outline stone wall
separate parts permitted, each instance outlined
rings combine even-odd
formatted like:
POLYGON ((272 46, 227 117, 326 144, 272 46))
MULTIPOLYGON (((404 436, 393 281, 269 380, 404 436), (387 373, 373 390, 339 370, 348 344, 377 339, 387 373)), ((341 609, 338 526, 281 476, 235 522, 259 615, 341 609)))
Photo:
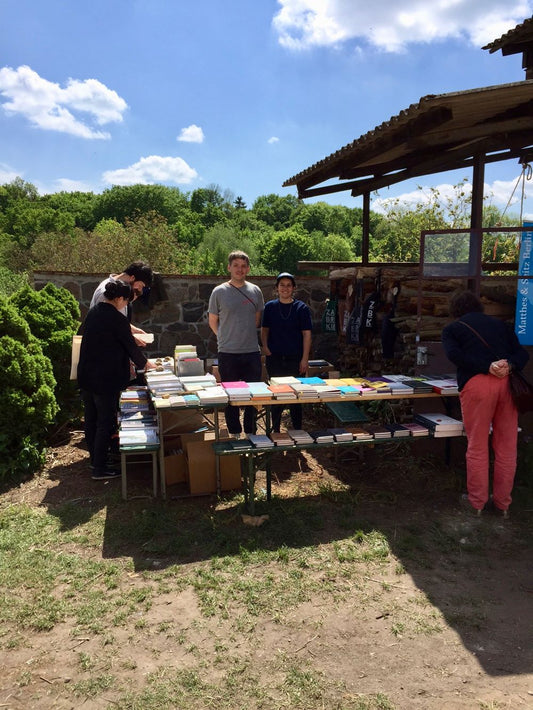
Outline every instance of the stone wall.
MULTIPOLYGON (((326 334, 321 332, 321 323, 326 301, 332 292, 337 294, 341 313, 344 306, 351 307, 345 294, 356 276, 364 279, 365 297, 374 289, 376 269, 355 267, 330 272, 330 278, 303 276, 297 278, 297 296, 311 307, 313 322, 312 358, 327 360, 343 373, 358 376, 395 372, 409 374, 431 372, 452 372, 454 368, 440 350, 440 334, 448 318, 448 301, 451 292, 465 284, 459 280, 449 279, 424 280, 421 284, 421 323, 417 323, 419 276, 418 266, 396 267, 382 269, 381 291, 383 302, 379 310, 375 332, 366 332, 361 346, 347 345, 344 334, 326 334), (387 312, 387 295, 394 284, 399 286, 395 323, 398 329, 393 358, 383 359, 381 340, 381 324, 387 312), (429 354, 426 367, 417 367, 418 345, 428 348, 429 354)), ((208 301, 213 288, 224 281, 224 277, 158 275, 148 304, 134 302, 133 322, 155 336, 154 345, 144 351, 150 356, 170 355, 178 343, 195 345, 200 358, 216 358, 216 339, 209 328, 207 320, 208 301)), ((516 294, 516 278, 492 276, 481 279, 481 296, 486 312, 513 322, 516 294)), ((34 272, 34 286, 38 289, 50 282, 68 289, 80 303, 83 318, 86 314, 94 289, 106 275, 51 272, 34 272)), ((262 289, 265 301, 274 297, 273 277, 252 277, 251 281, 262 289)), ((530 365, 533 369, 533 356, 530 365)))
MULTIPOLYGON (((150 304, 134 301, 132 322, 155 336, 154 344, 144 351, 151 357, 172 354, 176 344, 190 344, 196 346, 200 358, 216 358, 216 338, 208 327, 207 310, 209 297, 214 287, 227 279, 222 277, 158 275, 150 296, 150 304)), ((298 287, 296 296, 310 306, 313 322, 313 335, 312 358, 326 358, 330 362, 337 361, 337 336, 321 333, 321 320, 330 286, 328 278, 298 277, 297 281, 298 287)), ((49 282, 69 290, 79 302, 83 318, 87 312, 93 292, 100 281, 105 278, 107 274, 84 274, 57 272, 34 272, 34 288, 39 289, 49 282)), ((251 277, 251 281, 260 287, 266 301, 274 297, 273 277, 251 277)))

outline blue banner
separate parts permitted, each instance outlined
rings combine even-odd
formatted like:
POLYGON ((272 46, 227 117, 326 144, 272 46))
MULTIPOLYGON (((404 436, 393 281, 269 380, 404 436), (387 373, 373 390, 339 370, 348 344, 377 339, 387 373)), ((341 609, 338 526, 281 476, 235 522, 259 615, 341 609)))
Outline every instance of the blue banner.
POLYGON ((521 345, 533 345, 533 277, 531 260, 533 245, 533 223, 527 222, 522 225, 530 231, 522 232, 518 270, 517 293, 515 320, 515 331, 521 345))

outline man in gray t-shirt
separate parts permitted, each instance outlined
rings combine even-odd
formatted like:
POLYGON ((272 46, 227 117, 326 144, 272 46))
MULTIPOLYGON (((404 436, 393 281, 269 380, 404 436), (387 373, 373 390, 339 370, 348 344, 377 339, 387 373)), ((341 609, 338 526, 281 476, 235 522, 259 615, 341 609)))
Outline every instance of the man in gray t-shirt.
MULTIPOLYGON (((208 308, 209 325, 217 337, 218 345, 218 366, 222 382, 231 382, 242 380, 249 382, 261 380, 261 359, 258 334, 264 303, 262 292, 256 285, 246 282, 246 277, 251 269, 248 255, 241 251, 233 251, 228 258, 228 270, 230 274, 230 281, 216 286, 211 295, 208 308)), ((238 435, 242 431, 238 407, 228 405, 225 410, 226 423, 231 434, 238 435)), ((255 433, 255 407, 245 407, 243 424, 245 433, 255 433)))

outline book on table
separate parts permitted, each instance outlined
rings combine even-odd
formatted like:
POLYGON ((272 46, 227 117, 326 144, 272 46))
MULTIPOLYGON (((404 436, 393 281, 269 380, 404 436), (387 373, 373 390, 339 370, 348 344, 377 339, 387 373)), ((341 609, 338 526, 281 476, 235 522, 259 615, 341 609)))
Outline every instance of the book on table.
POLYGON ((285 432, 271 432, 270 437, 276 446, 290 446, 294 445, 294 442, 289 435, 285 432))
POLYGON ((275 399, 284 400, 294 400, 298 398, 296 393, 289 384, 269 384, 268 387, 272 395, 275 399))
POLYGON ((247 434, 248 439, 254 447, 259 448, 270 448, 274 446, 274 442, 267 435, 253 434, 247 434))
POLYGON ((397 423, 384 424, 384 427, 390 431, 393 438, 397 438, 408 437, 410 436, 410 431, 401 424, 397 423))
POLYGON ((431 412, 427 413, 416 413, 414 419, 430 429, 442 431, 445 430, 451 430, 462 429, 463 425, 462 421, 445 414, 431 412))
POLYGON ((326 430, 333 435, 336 442, 351 441, 353 440, 353 434, 348 429, 341 427, 333 427, 326 430))
POLYGON ((406 422, 402 425, 410 432, 410 435, 414 437, 419 436, 429 436, 429 431, 427 427, 418 422, 406 422))
POLYGON ((309 433, 316 443, 330 443, 334 441, 334 435, 326 430, 317 430, 311 431, 309 433))

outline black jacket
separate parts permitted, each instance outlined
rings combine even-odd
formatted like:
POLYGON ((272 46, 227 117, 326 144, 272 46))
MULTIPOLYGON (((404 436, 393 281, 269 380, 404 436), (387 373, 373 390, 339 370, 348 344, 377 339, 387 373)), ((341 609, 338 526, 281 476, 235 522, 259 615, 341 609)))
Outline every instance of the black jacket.
POLYGON ((89 310, 84 325, 77 375, 80 388, 98 394, 122 391, 130 382, 130 359, 141 369, 145 367, 147 360, 135 342, 127 318, 110 303, 100 302, 89 310))
POLYGON ((442 342, 447 358, 457 366, 457 379, 459 391, 463 388, 470 378, 478 374, 488 374, 491 363, 496 360, 505 359, 509 361, 512 367, 519 370, 523 369, 529 358, 527 351, 521 346, 515 333, 508 325, 499 319, 480 312, 472 312, 466 314, 444 328, 442 335, 442 342), (488 347, 464 323, 474 328, 487 343, 488 347))

